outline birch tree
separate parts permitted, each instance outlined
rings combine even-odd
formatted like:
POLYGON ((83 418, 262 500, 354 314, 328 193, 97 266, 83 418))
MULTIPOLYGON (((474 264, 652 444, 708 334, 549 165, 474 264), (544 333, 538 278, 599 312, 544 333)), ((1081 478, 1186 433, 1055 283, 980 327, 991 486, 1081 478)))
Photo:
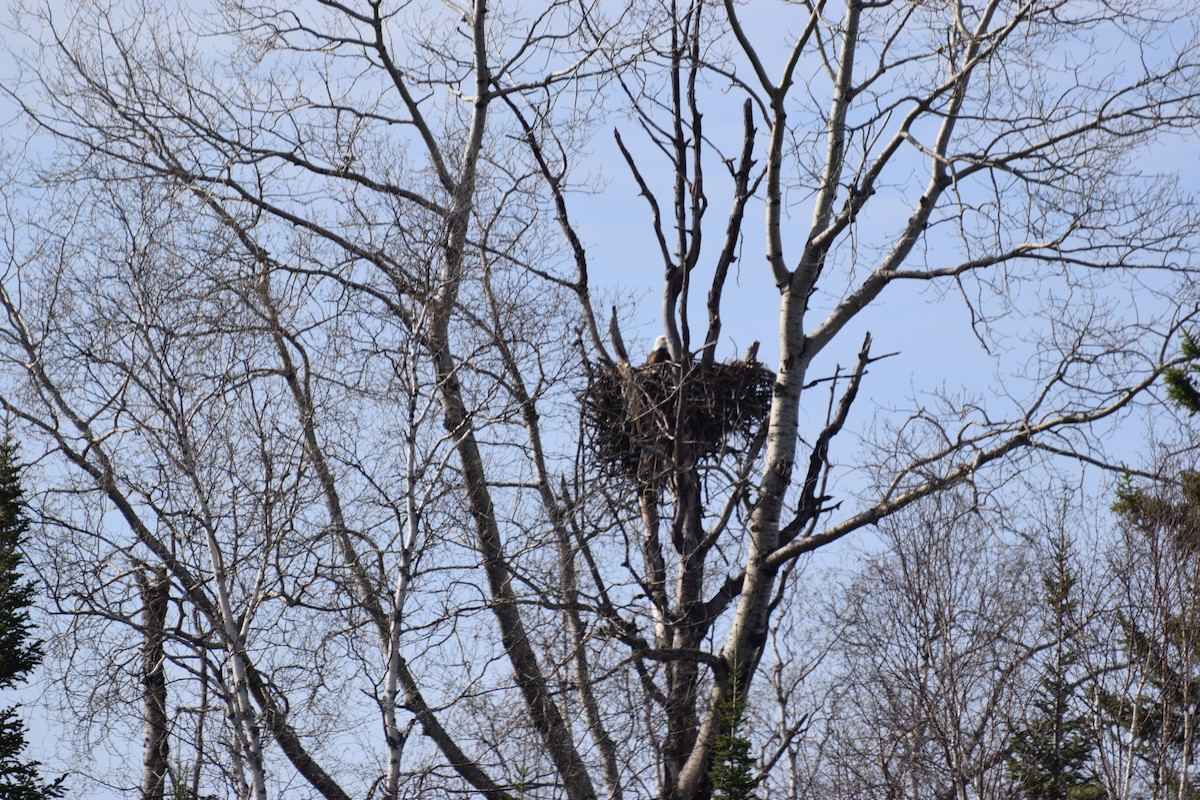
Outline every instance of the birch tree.
MULTIPOLYGON (((267 2, 167 14, 134 4, 84 4, 68 15, 18 8, 23 73, 4 91, 21 112, 5 146, 23 153, 6 210, 0 400, 54 483, 38 500, 45 525, 40 565, 53 587, 64 693, 82 712, 102 694, 118 702, 84 727, 115 742, 139 720, 136 649, 141 569, 162 564, 171 605, 161 632, 172 756, 194 765, 193 790, 258 798, 274 796, 710 797, 714 744, 735 724, 726 710, 776 704, 777 728, 757 767, 769 773, 809 712, 761 677, 776 665, 771 639, 804 615, 801 560, 948 490, 977 494, 1057 453, 1106 464, 1105 434, 1173 364, 1174 336, 1195 311, 1190 260, 1197 210, 1160 157, 1196 124, 1197 62, 1186 7, 1052 2, 790 2, 762 10, 732 3, 267 2), (661 277, 662 363, 642 366, 635 316, 612 309, 605 286, 644 279, 600 258, 582 193, 599 181, 629 181, 615 204, 643 203, 645 227, 661 277), (950 338, 973 339, 1000 388, 955 395, 956 364, 909 395, 873 381, 897 347, 866 332, 891 297, 915 320, 954 306, 968 321, 887 362, 927 367, 950 338), (740 296, 767 294, 773 319, 734 319, 740 296), (768 344, 736 357, 732 329, 768 344)), ((134 792, 140 776, 103 775, 134 792)))
POLYGON ((968 497, 948 495, 926 502, 883 524, 885 545, 830 603, 845 630, 832 647, 828 678, 831 688, 828 737, 816 786, 826 796, 932 798, 1005 797, 1010 785, 1005 762, 1037 674, 1039 654, 1049 646, 1038 628, 1037 571, 1031 546, 987 517, 973 512, 968 497))

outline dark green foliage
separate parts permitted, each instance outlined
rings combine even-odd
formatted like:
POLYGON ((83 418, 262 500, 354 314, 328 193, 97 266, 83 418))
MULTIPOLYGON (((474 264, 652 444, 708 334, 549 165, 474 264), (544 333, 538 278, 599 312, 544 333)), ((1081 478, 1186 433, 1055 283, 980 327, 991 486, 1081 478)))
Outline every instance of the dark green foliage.
POLYGON ((33 583, 22 579, 20 568, 23 558, 20 547, 27 534, 29 524, 23 509, 18 467, 13 464, 13 446, 7 441, 0 444, 0 688, 9 689, 22 682, 27 674, 41 661, 40 644, 30 641, 32 630, 28 610, 34 591, 33 583))
POLYGON ((1112 507, 1126 524, 1148 536, 1154 536, 1156 531, 1165 531, 1177 547, 1194 555, 1200 546, 1200 473, 1191 470, 1180 473, 1173 492, 1152 491, 1134 485, 1127 477, 1117 491, 1117 500, 1112 507))
POLYGON ((1195 362, 1200 359, 1200 345, 1186 332, 1183 336, 1182 349, 1182 355, 1192 362, 1184 367, 1167 369, 1164 374, 1164 379, 1167 384, 1169 396, 1177 405, 1193 414, 1200 410, 1200 392, 1193 381, 1192 376, 1200 371, 1200 367, 1195 362))
MULTIPOLYGON (((1188 787, 1181 793, 1178 781, 1181 766, 1191 766, 1196 756, 1194 741, 1199 732, 1194 714, 1189 712, 1200 695, 1200 637, 1194 612, 1187 612, 1200 588, 1195 579, 1200 553, 1200 473, 1190 470, 1181 472, 1175 481, 1162 481, 1151 487, 1136 486, 1127 478, 1120 487, 1113 507, 1128 528, 1142 537, 1165 574, 1177 577, 1183 595, 1175 599, 1185 606, 1174 605, 1155 611, 1159 619, 1154 630, 1146 630, 1124 615, 1119 619, 1132 663, 1145 666, 1143 689, 1136 697, 1105 696, 1105 706, 1110 720, 1133 736, 1143 757, 1156 766, 1153 771, 1156 787, 1171 796, 1196 797, 1196 790, 1188 787)), ((1189 337, 1185 353, 1194 358, 1195 344, 1189 337)), ((1184 408, 1191 402, 1178 396, 1173 387, 1172 395, 1184 408)), ((1194 391, 1185 374, 1180 376, 1186 391, 1194 391)))
POLYGON ((1026 727, 1014 734, 1007 769, 1022 798, 1029 800, 1087 800, 1104 796, 1092 767, 1095 745, 1087 715, 1080 711, 1075 686, 1078 657, 1071 644, 1073 632, 1073 589, 1077 579, 1070 565, 1068 540, 1060 537, 1053 544, 1053 559, 1043 576, 1045 597, 1051 613, 1048 629, 1055 643, 1026 727))
MULTIPOLYGON (((41 660, 40 644, 32 639, 32 628, 28 612, 34 589, 31 582, 23 580, 20 570, 23 559, 21 548, 30 526, 25 513, 20 478, 20 469, 16 462, 15 447, 7 437, 0 445, 0 688, 10 689, 22 683, 41 660)), ((20 755, 26 746, 25 727, 14 706, 0 710, 0 800, 41 800, 63 796, 62 777, 50 784, 44 784, 39 775, 39 762, 22 761, 20 755)))
POLYGON ((715 736, 713 761, 708 776, 713 789, 712 800, 751 800, 759 781, 754 775, 756 761, 750 753, 751 743, 740 731, 746 703, 739 670, 735 669, 732 673, 732 693, 730 698, 723 703, 719 711, 727 732, 715 736))
MULTIPOLYGON (((1111 716, 1142 742, 1144 752, 1152 757, 1158 756, 1164 747, 1175 756, 1182 758, 1185 744, 1198 733, 1196 719, 1185 712, 1200 691, 1200 674, 1178 669, 1182 657, 1193 661, 1199 655, 1194 640, 1194 632, 1183 632, 1178 617, 1167 621, 1167 641, 1155 640, 1127 621, 1123 622, 1128 645, 1138 663, 1153 664, 1153 669, 1147 673, 1145 687, 1137 697, 1123 699, 1124 703, 1117 703, 1118 698, 1108 698, 1111 716), (1192 653, 1182 652, 1185 647, 1192 653)), ((1193 751, 1189 756, 1189 763, 1196 758, 1193 751)))

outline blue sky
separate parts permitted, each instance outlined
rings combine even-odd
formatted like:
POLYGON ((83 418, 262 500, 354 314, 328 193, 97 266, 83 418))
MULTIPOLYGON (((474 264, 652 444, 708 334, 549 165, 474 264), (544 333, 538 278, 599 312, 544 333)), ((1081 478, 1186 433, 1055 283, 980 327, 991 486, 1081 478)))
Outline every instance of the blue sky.
MULTIPOLYGON (((841 463, 854 464, 863 444, 855 435, 868 430, 874 417, 940 390, 992 397, 1007 390, 1024 400, 1029 390, 1001 372, 1025 365, 1033 351, 1020 337, 1046 321, 1042 307, 1060 302, 1065 287, 1051 282, 1022 285, 1019 300, 1036 311, 1026 321, 1014 316, 1001 321, 990 354, 975 336, 968 311, 955 287, 941 288, 920 284, 893 285, 814 365, 812 379, 829 375, 836 364, 849 367, 867 329, 874 335, 875 352, 899 354, 872 367, 852 419, 853 424, 833 455, 841 463)), ((571 211, 588 245, 596 290, 628 310, 625 336, 634 354, 647 349, 660 330, 658 308, 663 268, 647 219, 646 206, 613 143, 610 128, 615 124, 638 154, 648 155, 632 121, 616 117, 596 131, 588 164, 597 185, 595 193, 574 195, 571 211)), ((744 229, 743 255, 729 281, 726 293, 724 338, 718 357, 737 357, 751 340, 761 340, 760 358, 772 366, 777 356, 777 321, 779 298, 762 255, 762 203, 753 202, 744 229)), ((1128 292, 1126 283, 1096 286, 1097 298, 1123 317, 1152 322, 1167 304, 1152 291, 1171 287, 1168 278, 1151 276, 1142 293, 1128 292)), ((1196 167, 1197 143, 1193 132, 1185 131, 1169 139, 1168 147, 1146 152, 1148 167, 1178 174, 1191 188, 1200 188, 1196 167)), ((738 137, 740 99, 712 89, 706 125, 714 136, 738 137)), ((1115 458, 1136 460, 1145 446, 1145 422, 1134 418, 1104 441, 1115 458)), ((710 265, 725 218, 726 178, 715 165, 706 176, 712 200, 708 248, 710 265)), ((747 24, 765 34, 777 24, 775 3, 745 6, 747 24)), ((55 733, 30 709, 41 759, 56 764, 55 733)), ((809 203, 797 189, 789 240, 793 254, 808 224, 809 203)), ((820 425, 826 395, 821 389, 804 408, 806 433, 820 425)), ((899 203, 867 224, 882 230, 904 220, 909 208, 899 203)), ((10 51, 0 47, 0 81, 12 86, 14 66, 10 51)), ((703 324, 703 280, 693 295, 693 322, 703 324)), ((0 121, 9 122, 14 112, 0 95, 0 121)), ((913 174, 923 180, 924 164, 913 161, 913 174)), ((11 146, 13 127, 7 127, 5 149, 11 146)), ((660 168, 656 185, 665 189, 660 168)), ((597 310, 606 313, 607 302, 597 310)))

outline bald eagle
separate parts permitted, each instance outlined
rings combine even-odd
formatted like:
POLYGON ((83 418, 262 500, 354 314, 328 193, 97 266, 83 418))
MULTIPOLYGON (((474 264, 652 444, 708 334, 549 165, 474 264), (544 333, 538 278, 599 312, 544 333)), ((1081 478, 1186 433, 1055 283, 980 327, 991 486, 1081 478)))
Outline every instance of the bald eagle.
POLYGON ((654 348, 647 358, 646 364, 650 365, 671 362, 671 357, 667 338, 664 336, 658 336, 655 342, 654 348))

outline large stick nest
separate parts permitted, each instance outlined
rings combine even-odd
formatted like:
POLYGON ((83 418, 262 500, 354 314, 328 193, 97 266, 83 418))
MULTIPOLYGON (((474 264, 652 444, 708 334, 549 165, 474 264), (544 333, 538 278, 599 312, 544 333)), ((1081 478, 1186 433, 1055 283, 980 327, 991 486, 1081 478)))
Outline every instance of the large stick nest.
POLYGON ((595 374, 582 399, 583 418, 590 434, 592 448, 608 473, 633 478, 640 486, 656 485, 672 471, 671 467, 681 455, 701 461, 719 456, 730 448, 743 447, 752 441, 769 412, 775 375, 756 362, 737 361, 729 363, 691 364, 684 368, 671 362, 633 366, 622 364, 603 367, 595 374))

